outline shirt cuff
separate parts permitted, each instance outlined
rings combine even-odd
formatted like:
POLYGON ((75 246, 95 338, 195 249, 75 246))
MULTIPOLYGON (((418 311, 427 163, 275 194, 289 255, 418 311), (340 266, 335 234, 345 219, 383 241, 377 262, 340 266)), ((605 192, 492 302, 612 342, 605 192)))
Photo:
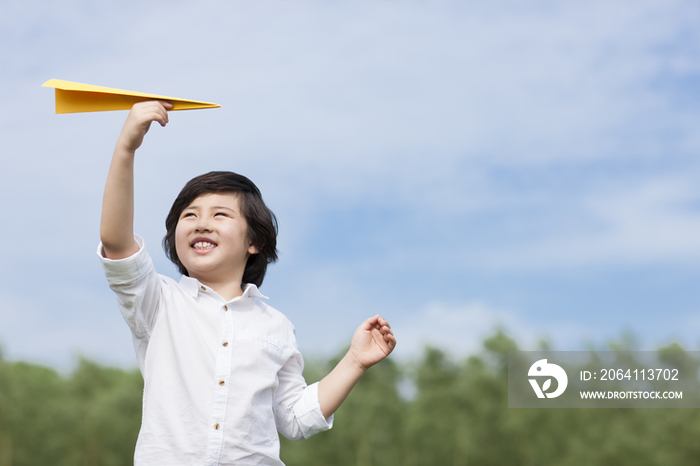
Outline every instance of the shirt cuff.
POLYGON ((318 399, 318 382, 311 385, 307 386, 302 395, 294 407, 294 413, 304 438, 307 438, 317 433, 331 429, 333 425, 333 420, 334 416, 332 415, 327 419, 323 416, 318 399))
POLYGON ((150 271, 153 266, 152 261, 147 253, 143 238, 135 233, 134 237, 140 249, 131 256, 121 259, 110 259, 105 257, 102 241, 99 244, 96 253, 100 257, 105 274, 110 284, 115 284, 115 285, 128 283, 133 281, 135 277, 139 277, 150 271))

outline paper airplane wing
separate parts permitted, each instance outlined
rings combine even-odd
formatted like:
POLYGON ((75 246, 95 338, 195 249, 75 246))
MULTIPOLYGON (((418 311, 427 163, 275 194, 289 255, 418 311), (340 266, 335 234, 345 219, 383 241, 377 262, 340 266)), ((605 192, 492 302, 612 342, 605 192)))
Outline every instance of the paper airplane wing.
POLYGON ((189 100, 104 87, 53 79, 44 83, 42 87, 55 87, 56 114, 101 111, 130 110, 134 103, 149 100, 163 100, 173 104, 172 110, 184 110, 221 107, 219 104, 189 100))

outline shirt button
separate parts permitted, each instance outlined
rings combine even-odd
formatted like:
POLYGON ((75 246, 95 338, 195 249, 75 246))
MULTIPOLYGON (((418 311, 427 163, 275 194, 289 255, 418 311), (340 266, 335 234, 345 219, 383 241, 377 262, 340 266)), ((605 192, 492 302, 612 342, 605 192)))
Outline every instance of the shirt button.
POLYGON ((224 386, 225 385, 225 381, 224 380, 220 380, 219 383, 220 386, 224 386))
POLYGON ((229 310, 228 309, 228 308, 225 304, 223 307, 224 312, 225 311, 229 310))
POLYGON ((225 347, 229 346, 228 345, 228 342, 226 341, 225 341, 221 344, 225 347))
POLYGON ((202 286, 200 287, 202 291, 206 291, 206 287, 204 286, 202 286))
POLYGON ((214 427, 217 431, 220 427, 220 426, 217 422, 214 426, 214 427))

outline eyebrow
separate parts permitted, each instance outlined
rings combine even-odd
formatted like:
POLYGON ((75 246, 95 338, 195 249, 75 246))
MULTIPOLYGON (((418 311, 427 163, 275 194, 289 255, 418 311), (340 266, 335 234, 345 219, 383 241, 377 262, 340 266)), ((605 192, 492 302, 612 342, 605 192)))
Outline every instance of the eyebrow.
MULTIPOLYGON (((235 213, 237 212, 236 210, 232 208, 227 206, 216 205, 211 207, 213 211, 214 210, 218 210, 223 209, 231 211, 235 213)), ((182 210, 184 211, 182 212, 189 210, 197 210, 201 208, 199 205, 191 205, 182 210)))
POLYGON ((219 209, 224 209, 229 210, 235 212, 236 212, 236 210, 230 207, 226 206, 212 206, 213 211, 214 210, 219 209))

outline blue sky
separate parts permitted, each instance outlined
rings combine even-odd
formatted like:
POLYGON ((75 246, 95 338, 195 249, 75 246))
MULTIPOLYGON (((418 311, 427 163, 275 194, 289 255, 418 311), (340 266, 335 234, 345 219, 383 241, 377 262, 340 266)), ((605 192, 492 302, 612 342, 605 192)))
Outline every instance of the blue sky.
POLYGON ((169 206, 187 179, 210 170, 234 170, 255 180, 280 222, 280 262, 271 268, 261 291, 295 323, 300 346, 306 355, 330 355, 344 346, 362 319, 379 312, 391 321, 398 339, 396 358, 411 359, 428 343, 460 356, 476 349, 500 325, 526 348, 547 337, 557 349, 574 350, 634 333, 642 350, 677 341, 695 350, 700 345, 700 29, 700 7, 692 2, 666 0, 653 2, 155 2, 42 2, 4 1, 0 7, 0 138, 2 162, 0 191, 6 206, 0 234, 0 343, 4 356, 70 369, 79 355, 121 366, 135 366, 128 329, 123 323, 96 256, 102 190, 112 150, 127 112, 53 115, 53 91, 39 86, 52 78, 220 103, 221 109, 172 113, 168 128, 153 128, 136 157, 136 225, 162 274, 178 276, 159 247, 169 206))

